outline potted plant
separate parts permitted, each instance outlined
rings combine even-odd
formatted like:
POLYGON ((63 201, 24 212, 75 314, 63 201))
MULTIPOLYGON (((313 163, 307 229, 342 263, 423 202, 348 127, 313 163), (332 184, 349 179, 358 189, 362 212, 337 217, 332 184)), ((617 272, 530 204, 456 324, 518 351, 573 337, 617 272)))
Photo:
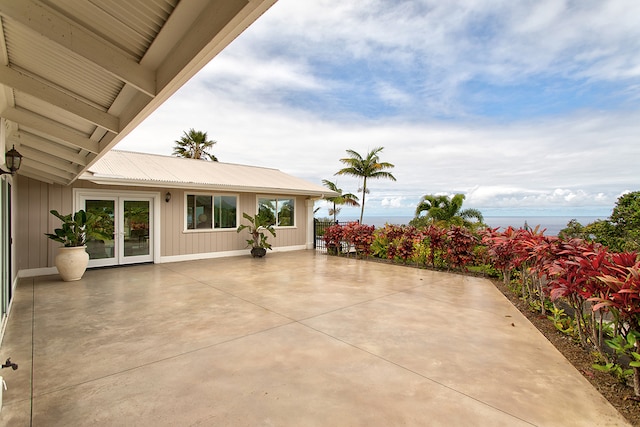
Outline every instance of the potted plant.
POLYGON ((245 224, 240 225, 237 230, 238 233, 246 228, 251 235, 251 239, 247 239, 247 246, 251 247, 251 255, 254 257, 262 257, 266 255, 266 249, 272 250, 271 244, 267 243, 267 236, 264 231, 267 231, 275 237, 276 235, 274 227, 264 218, 258 214, 251 216, 246 213, 243 213, 243 217, 251 223, 249 225, 245 224))
POLYGON ((52 240, 63 244, 63 247, 58 248, 58 252, 55 258, 55 264, 61 277, 65 281, 73 281, 81 279, 86 269, 89 259, 89 255, 86 251, 86 243, 88 237, 94 237, 107 239, 113 238, 90 226, 96 222, 92 221, 93 215, 82 210, 77 211, 74 214, 62 215, 55 210, 51 210, 50 213, 63 222, 61 228, 56 228, 53 233, 45 233, 46 236, 52 240))

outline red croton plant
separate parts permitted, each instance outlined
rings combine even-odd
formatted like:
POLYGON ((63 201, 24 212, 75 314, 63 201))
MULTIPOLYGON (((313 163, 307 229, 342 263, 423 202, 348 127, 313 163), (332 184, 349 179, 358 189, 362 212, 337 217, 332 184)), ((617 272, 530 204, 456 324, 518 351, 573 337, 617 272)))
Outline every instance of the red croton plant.
POLYGON ((499 228, 487 229, 483 234, 482 239, 482 243, 488 247, 488 254, 495 268, 499 269, 502 274, 505 285, 511 283, 511 272, 518 267, 522 257, 516 249, 518 244, 519 231, 510 226, 503 232, 499 232, 499 228))
POLYGON ((356 222, 351 222, 344 226, 337 224, 330 227, 325 230, 323 238, 328 250, 333 253, 340 253, 343 248, 342 243, 347 244, 347 252, 351 247, 355 249, 357 255, 366 256, 370 254, 370 250, 373 239, 374 226, 363 225, 356 222))
POLYGON ((386 238, 389 243, 387 249, 387 259, 400 259, 405 265, 411 257, 413 257, 415 250, 415 244, 421 239, 420 234, 416 228, 412 226, 408 226, 386 225, 384 229, 386 233, 386 238))
POLYGON ((612 253, 598 258, 593 264, 601 272, 597 277, 601 285, 596 288, 593 296, 588 299, 594 303, 593 310, 607 311, 611 313, 615 323, 615 328, 618 339, 614 338, 608 343, 617 352, 629 357, 631 361, 629 365, 633 371, 634 391, 636 396, 640 396, 640 264, 636 252, 628 253, 612 253))
POLYGON ((375 226, 364 225, 357 222, 350 222, 343 228, 343 236, 349 246, 354 248, 358 256, 368 256, 370 253, 371 244, 373 240, 373 235, 375 228, 375 226))
POLYGON ((428 254, 428 260, 431 266, 435 268, 436 266, 436 256, 444 251, 447 243, 447 230, 432 224, 421 230, 423 242, 427 243, 429 249, 428 254))
POLYGON ((445 258, 449 265, 454 268, 465 269, 467 265, 471 263, 475 257, 474 249, 480 240, 476 237, 472 232, 466 228, 458 226, 451 226, 447 232, 448 242, 445 253, 445 258))

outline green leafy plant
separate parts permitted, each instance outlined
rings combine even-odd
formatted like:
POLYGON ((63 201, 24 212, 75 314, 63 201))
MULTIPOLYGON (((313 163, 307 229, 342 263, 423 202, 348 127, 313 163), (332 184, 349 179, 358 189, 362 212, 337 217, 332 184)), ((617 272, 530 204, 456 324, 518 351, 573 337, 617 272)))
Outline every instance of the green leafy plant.
POLYGON ((237 231, 238 233, 246 229, 247 229, 252 238, 246 240, 248 247, 257 248, 262 248, 271 250, 272 248, 271 244, 267 242, 267 237, 265 230, 275 237, 276 233, 274 227, 263 216, 256 214, 253 216, 243 213, 243 217, 251 224, 243 224, 238 227, 237 231))
POLYGON ((629 377, 633 375, 633 369, 625 369, 620 365, 613 362, 609 362, 604 364, 593 364, 592 367, 599 371, 606 372, 611 374, 619 380, 622 384, 626 384, 629 377))
POLYGON ((548 315, 547 318, 552 321, 557 330, 565 334, 573 336, 575 334, 575 330, 573 318, 569 316, 565 313, 565 310, 560 308, 553 304, 550 308, 551 315, 548 315))
POLYGON ((51 210, 50 213, 63 222, 61 228, 54 229, 54 233, 45 233, 46 236, 52 240, 61 243, 66 247, 77 247, 84 246, 89 238, 106 239, 113 238, 100 229, 93 226, 96 222, 93 214, 80 210, 72 214, 64 215, 60 214, 57 210, 51 210))
POLYGON ((635 367, 640 367, 640 354, 636 352, 636 345, 639 333, 634 331, 632 331, 625 337, 618 335, 611 339, 606 341, 607 345, 615 351, 617 355, 625 355, 630 357, 631 359, 628 366, 635 367))
POLYGON ((387 258, 387 255, 389 243, 388 237, 385 232, 385 228, 378 228, 374 233, 373 240, 371 246, 371 253, 373 257, 385 259, 387 258))
POLYGON ((626 369, 620 364, 614 362, 610 362, 603 364, 594 364, 592 368, 605 372, 611 373, 623 383, 626 383, 628 378, 634 376, 634 370, 640 367, 640 354, 636 352, 637 348, 637 342, 639 333, 632 331, 625 337, 618 335, 611 339, 605 341, 610 348, 613 349, 618 357, 625 356, 629 358, 628 366, 631 368, 626 369))

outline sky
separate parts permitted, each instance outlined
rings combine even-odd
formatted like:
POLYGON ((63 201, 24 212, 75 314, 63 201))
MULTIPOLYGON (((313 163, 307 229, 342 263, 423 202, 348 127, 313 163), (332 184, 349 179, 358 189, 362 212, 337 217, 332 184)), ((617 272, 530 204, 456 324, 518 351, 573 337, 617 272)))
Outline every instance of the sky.
MULTIPOLYGON (((369 180, 364 216, 412 216, 422 195, 463 193, 466 197, 463 207, 479 209, 484 216, 609 216, 618 198, 626 192, 640 190, 640 2, 636 0, 458 0, 454 1, 386 0, 280 0, 119 144, 115 149, 171 155, 175 142, 188 128, 206 132, 216 142, 212 151, 221 162, 271 167, 320 185, 324 178, 335 182, 343 191, 358 194, 358 179, 337 175, 349 148, 365 156, 370 150, 381 146, 380 161, 392 163, 395 180, 369 180)), ((358 216, 360 209, 344 207, 340 216, 358 216)), ((318 216, 328 216, 325 203, 320 202, 318 216)))

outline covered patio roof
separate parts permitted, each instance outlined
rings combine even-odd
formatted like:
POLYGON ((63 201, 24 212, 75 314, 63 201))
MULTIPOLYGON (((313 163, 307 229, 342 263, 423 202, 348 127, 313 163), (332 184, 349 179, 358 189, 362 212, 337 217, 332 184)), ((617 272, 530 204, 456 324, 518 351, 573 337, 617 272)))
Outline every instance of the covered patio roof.
POLYGON ((70 184, 129 133, 273 4, 277 0, 86 0, 1 0, 0 5, 0 112, 1 121, 0 154, 13 144, 24 157, 19 174, 50 183, 70 184))

